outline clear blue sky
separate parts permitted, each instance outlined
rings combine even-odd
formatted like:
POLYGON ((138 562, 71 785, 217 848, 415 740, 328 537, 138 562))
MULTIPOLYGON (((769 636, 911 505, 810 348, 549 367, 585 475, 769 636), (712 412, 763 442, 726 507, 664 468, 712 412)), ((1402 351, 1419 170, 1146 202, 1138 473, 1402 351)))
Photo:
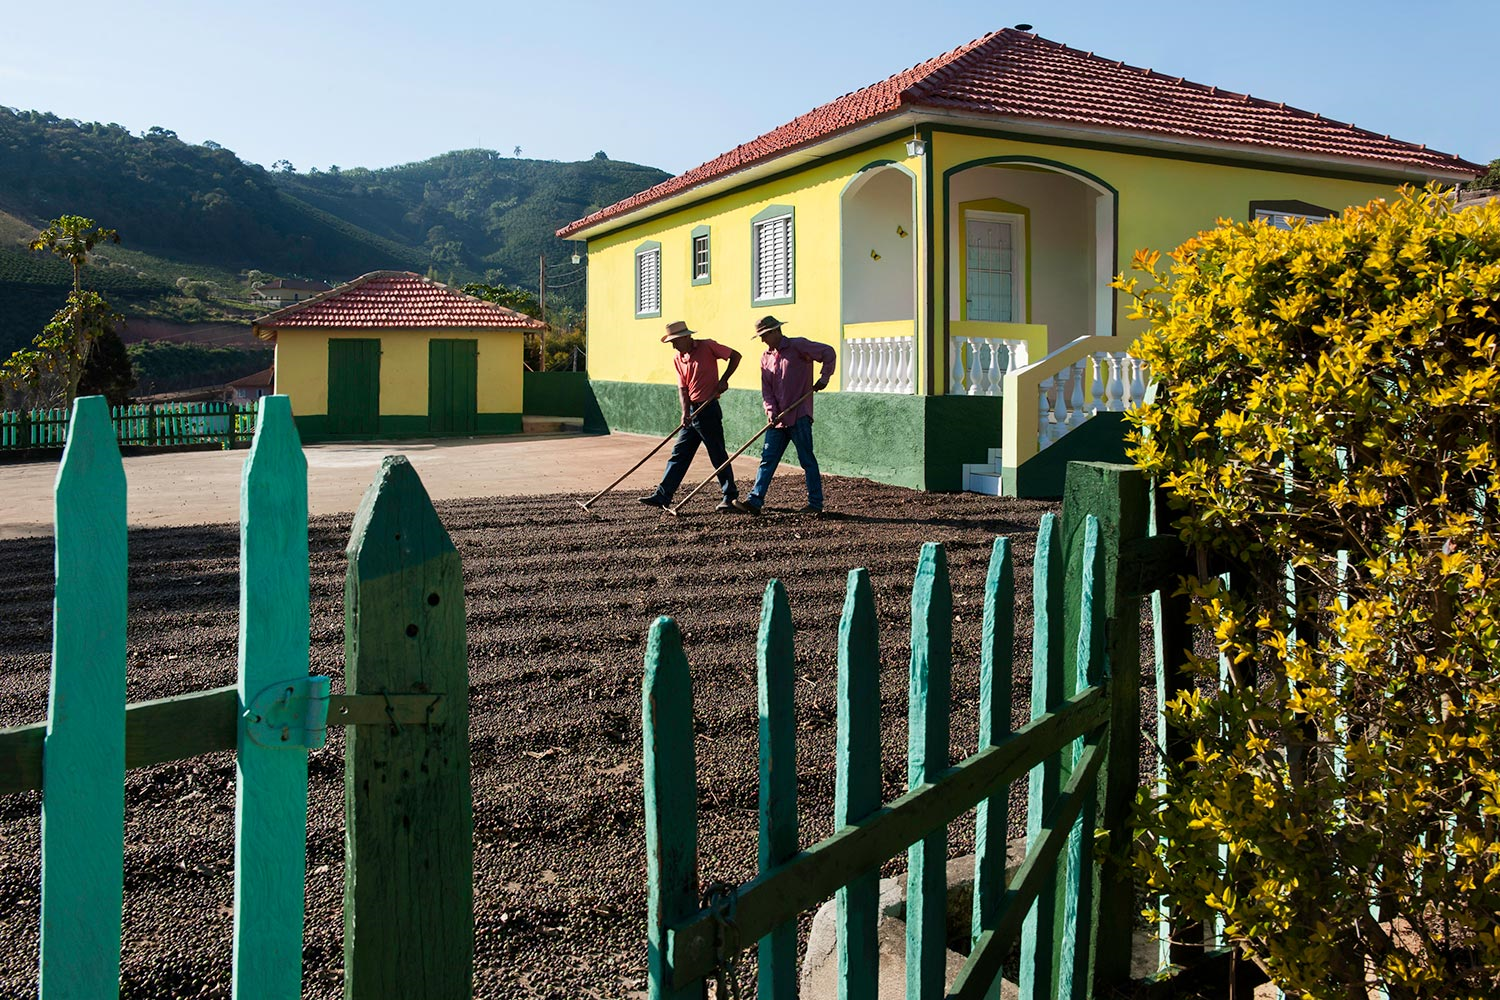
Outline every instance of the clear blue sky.
POLYGON ((847 91, 859 88, 996 28, 1029 21, 1045 37, 1134 64, 1296 106, 1483 163, 1500 156, 1500 105, 1493 85, 1500 54, 1500 0, 1262 0, 1141 5, 1100 0, 831 4, 777 0, 682 3, 576 0, 542 2, 267 2, 245 5, 159 0, 148 6, 91 0, 64 3, 6 0, 0 72, 0 105, 120 124, 136 132, 160 124, 192 143, 212 139, 263 166, 287 158, 299 169, 393 165, 476 145, 543 159, 576 160, 603 149, 610 156, 681 172, 847 91))

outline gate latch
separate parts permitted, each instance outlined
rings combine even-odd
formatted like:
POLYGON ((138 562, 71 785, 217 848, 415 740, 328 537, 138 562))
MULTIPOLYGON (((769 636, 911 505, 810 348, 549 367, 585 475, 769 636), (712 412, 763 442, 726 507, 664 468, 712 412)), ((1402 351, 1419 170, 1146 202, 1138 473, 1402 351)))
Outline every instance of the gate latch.
POLYGON ((326 743, 327 726, 380 725, 399 733, 401 726, 428 726, 442 724, 446 715, 446 699, 442 694, 429 692, 360 694, 330 694, 330 678, 321 674, 291 679, 268 686, 252 699, 245 711, 247 733, 252 741, 262 746, 309 750, 322 748, 326 743))

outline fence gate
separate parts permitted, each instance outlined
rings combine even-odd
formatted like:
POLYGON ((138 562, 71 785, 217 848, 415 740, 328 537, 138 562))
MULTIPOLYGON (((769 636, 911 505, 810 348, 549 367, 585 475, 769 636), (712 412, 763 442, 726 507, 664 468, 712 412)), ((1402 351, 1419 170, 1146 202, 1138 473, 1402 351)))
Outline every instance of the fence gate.
POLYGON ((39 979, 41 999, 119 996, 125 770, 226 750, 237 753, 233 996, 290 1000, 301 997, 308 751, 324 745, 327 725, 349 726, 345 755, 345 997, 454 998, 472 995, 472 809, 469 775, 465 615, 459 558, 412 467, 401 457, 387 458, 355 515, 347 574, 345 694, 332 694, 328 677, 309 676, 309 581, 306 466, 287 396, 266 396, 259 403, 259 417, 242 484, 240 654, 237 685, 126 705, 126 479, 105 400, 91 396, 76 401, 56 490, 56 584, 53 667, 47 721, 0 731, 0 794, 42 791, 42 875, 39 979))
POLYGON ((840 998, 874 1000, 878 990, 878 875, 884 862, 907 852, 906 995, 911 1000, 989 998, 1011 948, 1020 945, 1019 993, 1024 1000, 1105 996, 1128 980, 1136 904, 1129 872, 1108 856, 1094 857, 1095 828, 1126 838, 1130 807, 1139 782, 1140 597, 1174 580, 1181 555, 1175 537, 1147 537, 1149 505, 1144 477, 1130 467, 1077 463, 1070 466, 1063 515, 1042 518, 1035 549, 1031 722, 1011 732, 1013 566, 1008 538, 996 539, 985 588, 980 679, 979 750, 952 764, 948 739, 952 642, 952 601, 944 548, 932 542, 922 548, 912 592, 908 792, 890 803, 881 802, 879 644, 873 593, 866 570, 851 570, 839 629, 835 834, 799 851, 796 794, 793 631, 786 591, 773 579, 765 592, 759 638, 760 774, 759 876, 700 900, 691 679, 677 623, 663 616, 650 629, 645 659, 642 717, 648 878, 648 978, 651 998, 700 998, 707 975, 733 983, 736 955, 757 942, 760 1000, 789 1000, 796 996, 796 918, 831 895, 835 897, 840 998), (975 814, 976 848, 972 948, 953 984, 945 982, 947 825, 970 810, 975 814), (1010 784, 1028 778, 1026 858, 1006 884, 1005 849, 1010 784))

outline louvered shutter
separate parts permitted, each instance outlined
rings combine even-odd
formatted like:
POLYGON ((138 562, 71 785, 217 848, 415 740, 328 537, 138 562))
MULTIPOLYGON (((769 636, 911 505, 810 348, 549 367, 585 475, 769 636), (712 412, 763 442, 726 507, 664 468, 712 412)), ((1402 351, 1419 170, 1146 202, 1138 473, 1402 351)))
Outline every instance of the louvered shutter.
POLYGON ((787 298, 792 296, 793 253, 792 238, 792 217, 788 215, 767 220, 756 225, 756 269, 755 300, 787 298))
POLYGON ((651 249, 637 254, 637 304, 636 313, 641 314, 660 311, 660 249, 651 249))

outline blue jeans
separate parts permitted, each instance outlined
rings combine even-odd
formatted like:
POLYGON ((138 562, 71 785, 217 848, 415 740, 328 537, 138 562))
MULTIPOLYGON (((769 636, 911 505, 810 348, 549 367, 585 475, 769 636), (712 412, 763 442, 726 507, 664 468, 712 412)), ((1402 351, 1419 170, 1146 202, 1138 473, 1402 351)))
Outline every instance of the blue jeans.
POLYGON ((773 427, 767 430, 764 442, 756 481, 746 502, 753 507, 762 506, 774 474, 789 443, 794 444, 799 462, 805 473, 809 505, 821 510, 824 500, 820 470, 813 452, 812 421, 811 416, 803 416, 787 429, 773 427))
POLYGON ((725 500, 734 500, 738 493, 731 468, 725 464, 728 456, 724 441, 721 406, 717 400, 712 400, 696 411, 690 423, 679 432, 657 493, 670 502, 684 478, 701 442, 705 446, 710 460, 715 467, 725 465, 718 473, 718 481, 725 500))

